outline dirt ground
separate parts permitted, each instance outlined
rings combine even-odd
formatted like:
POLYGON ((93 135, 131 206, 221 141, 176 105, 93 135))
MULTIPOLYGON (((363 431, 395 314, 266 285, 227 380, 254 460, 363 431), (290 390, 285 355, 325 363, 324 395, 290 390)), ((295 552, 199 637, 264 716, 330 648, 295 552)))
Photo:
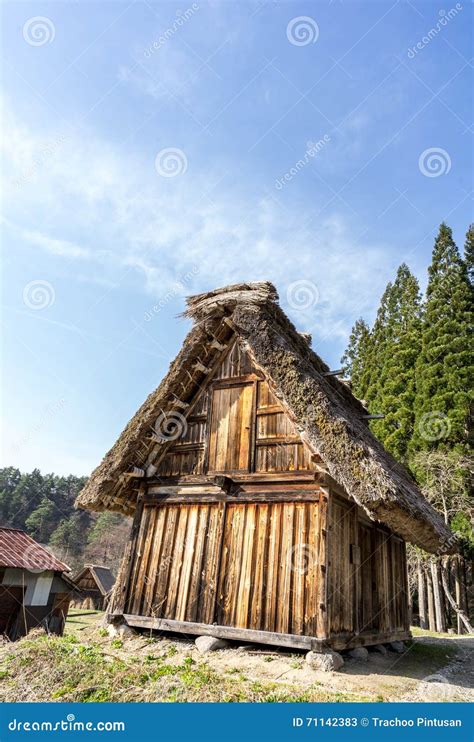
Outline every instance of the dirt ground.
POLYGON ((19 700, 88 700, 221 701, 230 700, 253 701, 434 701, 441 702, 474 701, 474 637, 434 636, 420 630, 404 654, 389 652, 386 656, 370 650, 368 661, 353 660, 345 656, 345 666, 337 672, 329 673, 312 670, 305 661, 305 654, 263 646, 231 644, 228 648, 202 655, 195 645, 194 638, 181 635, 160 635, 138 634, 128 639, 111 639, 101 624, 101 615, 94 612, 73 611, 68 620, 65 636, 57 641, 39 636, 4 646, 0 653, 0 699, 12 701, 16 694, 19 700), (78 684, 71 677, 69 666, 79 662, 86 663, 79 672, 85 679, 89 671, 91 679, 78 684), (45 687, 41 677, 45 656, 55 658, 56 668, 45 670, 48 681, 45 687), (143 669, 149 667, 149 675, 144 677, 143 669))

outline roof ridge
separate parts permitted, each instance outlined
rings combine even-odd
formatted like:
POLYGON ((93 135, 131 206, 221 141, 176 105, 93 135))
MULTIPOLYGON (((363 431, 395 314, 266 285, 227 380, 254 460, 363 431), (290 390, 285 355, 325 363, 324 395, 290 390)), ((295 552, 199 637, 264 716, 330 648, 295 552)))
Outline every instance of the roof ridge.
POLYGON ((268 281, 259 281, 227 285, 210 291, 186 297, 187 308, 182 315, 198 321, 224 311, 224 307, 233 310, 238 304, 245 305, 260 305, 278 302, 278 293, 274 285, 268 281))

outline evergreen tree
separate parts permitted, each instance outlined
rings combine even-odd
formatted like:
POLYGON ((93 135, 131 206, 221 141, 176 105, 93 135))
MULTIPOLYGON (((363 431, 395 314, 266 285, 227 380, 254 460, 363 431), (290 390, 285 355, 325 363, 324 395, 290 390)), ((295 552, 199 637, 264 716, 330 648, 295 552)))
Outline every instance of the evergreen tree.
POLYGON ((364 394, 361 385, 362 377, 365 371, 370 341, 370 331, 366 322, 360 317, 353 326, 347 349, 341 359, 341 363, 345 374, 351 379, 353 392, 357 396, 364 394))
POLYGON ((394 298, 393 291, 393 284, 389 282, 382 296, 378 311, 370 337, 360 382, 361 396, 367 404, 369 411, 376 414, 380 412, 377 405, 382 392, 381 379, 381 372, 387 353, 390 336, 390 317, 393 311, 392 306, 394 298))
POLYGON ((464 252, 464 256, 467 269, 469 277, 471 284, 474 284, 474 223, 469 226, 466 236, 464 252))
POLYGON ((472 290, 469 282, 466 265, 461 258, 450 228, 443 223, 436 238, 429 275, 423 324, 421 349, 416 366, 417 387, 415 402, 415 426, 411 446, 412 452, 440 448, 444 450, 455 449, 461 452, 467 448, 470 393, 472 386, 472 353, 470 349, 472 321, 472 290))
POLYGON ((378 364, 377 382, 373 389, 374 395, 370 401, 370 412, 385 414, 384 419, 375 421, 371 424, 375 434, 395 457, 406 462, 408 446, 412 435, 414 422, 415 378, 415 364, 419 353, 421 329, 421 297, 418 282, 405 263, 398 270, 395 282, 386 289, 383 314, 384 321, 380 328, 381 339, 373 362, 378 364))
POLYGON ((52 533, 57 526, 58 519, 61 519, 61 514, 54 502, 45 496, 37 508, 25 519, 25 528, 30 535, 41 543, 47 543, 52 533))
POLYGON ((88 512, 80 511, 75 511, 68 519, 62 520, 51 536, 50 543, 52 547, 57 547, 64 556, 65 559, 73 560, 81 557, 86 541, 85 535, 90 525, 91 517, 88 512))

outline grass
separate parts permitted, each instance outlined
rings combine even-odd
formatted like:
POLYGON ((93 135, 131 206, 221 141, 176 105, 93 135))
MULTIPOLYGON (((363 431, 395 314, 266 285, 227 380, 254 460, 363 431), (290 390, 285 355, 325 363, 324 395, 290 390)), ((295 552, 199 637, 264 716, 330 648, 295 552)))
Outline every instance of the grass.
POLYGON ((401 685, 406 693, 406 681, 435 672, 445 665, 457 651, 456 646, 445 640, 435 643, 414 641, 409 651, 380 674, 380 681, 376 689, 343 681, 344 674, 314 680, 308 680, 306 662, 301 654, 263 655, 260 665, 249 666, 242 664, 242 654, 229 653, 226 660, 216 660, 216 656, 200 655, 192 644, 158 636, 140 635, 131 640, 109 637, 107 630, 100 626, 102 614, 96 611, 73 611, 68 618, 64 637, 49 637, 38 631, 15 643, 0 648, 0 701, 117 702, 133 701, 172 702, 331 702, 396 700, 401 685), (281 662, 292 672, 291 679, 280 678, 281 662), (383 683, 390 677, 394 688, 383 683))
POLYGON ((447 638, 452 639, 454 634, 444 633, 437 633, 433 631, 427 630, 422 629, 418 627, 411 627, 411 632, 414 637, 430 637, 438 639, 443 638, 447 638))
POLYGON ((323 687, 315 685, 302 691, 297 685, 247 679, 239 670, 217 671, 209 666, 205 659, 197 660, 190 656, 182 657, 173 645, 161 648, 159 637, 155 642, 157 651, 141 656, 120 656, 114 652, 119 648, 116 640, 81 641, 73 632, 61 637, 50 637, 37 633, 16 643, 14 652, 5 652, 1 659, 1 680, 0 701, 57 701, 80 702, 153 701, 171 702, 175 701, 260 702, 302 702, 370 700, 368 696, 326 691, 323 687))

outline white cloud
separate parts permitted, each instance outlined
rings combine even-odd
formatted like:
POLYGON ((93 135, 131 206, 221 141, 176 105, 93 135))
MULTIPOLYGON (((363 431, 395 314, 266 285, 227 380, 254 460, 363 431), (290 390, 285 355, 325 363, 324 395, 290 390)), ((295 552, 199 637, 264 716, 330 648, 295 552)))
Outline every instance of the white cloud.
MULTIPOLYGON (((81 280, 94 280, 99 262, 101 282, 113 285, 142 276, 145 290, 157 300, 190 271, 195 270, 183 293, 204 290, 238 280, 272 280, 279 288, 283 307, 286 303, 286 286, 300 279, 311 280, 318 286, 320 301, 309 310, 300 312, 286 306, 294 320, 303 329, 312 329, 315 338, 331 337, 342 342, 356 316, 373 308, 393 267, 388 250, 381 244, 354 250, 352 229, 339 214, 327 211, 319 219, 313 216, 324 203, 302 201, 290 210, 280 206, 272 192, 256 201, 243 178, 237 185, 212 188, 222 175, 222 164, 217 162, 201 171, 194 167, 192 155, 187 173, 175 178, 160 178, 154 168, 155 152, 147 152, 141 157, 105 142, 90 132, 68 130, 56 152, 23 188, 6 190, 5 204, 10 220, 30 243, 61 259, 81 259, 81 280), (87 278, 88 260, 91 266, 91 276, 87 278)), ((6 162, 7 185, 13 183, 28 166, 42 141, 36 132, 8 116, 6 162)))
POLYGON ((24 229, 3 218, 3 223, 7 226, 23 240, 34 246, 38 247, 54 255, 70 258, 90 258, 90 251, 87 249, 67 240, 53 238, 36 230, 24 229))

